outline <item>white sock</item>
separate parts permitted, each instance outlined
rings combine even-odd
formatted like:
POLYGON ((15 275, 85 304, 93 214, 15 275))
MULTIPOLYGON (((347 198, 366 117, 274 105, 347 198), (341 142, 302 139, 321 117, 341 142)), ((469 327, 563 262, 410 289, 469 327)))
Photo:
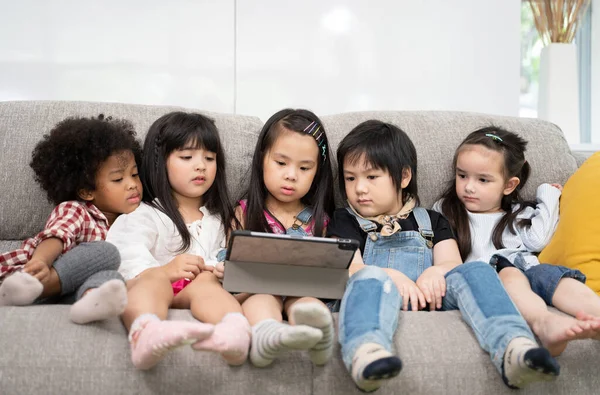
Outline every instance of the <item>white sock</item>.
POLYGON ((556 360, 552 357, 547 349, 540 347, 534 340, 524 337, 516 337, 508 345, 504 355, 503 370, 502 377, 506 385, 512 388, 522 388, 531 383, 539 381, 548 381, 555 380, 560 372, 560 368, 556 360))
POLYGON ((333 320, 330 310, 318 302, 308 302, 306 303, 297 303, 291 308, 290 315, 296 325, 307 325, 320 330, 323 335, 320 341, 308 351, 312 362, 317 365, 323 365, 332 358, 334 342, 334 331, 333 320))
POLYGON ((260 322, 252 328, 252 344, 250 352, 250 359, 254 366, 260 367, 264 367, 270 364, 278 357, 280 353, 291 349, 300 350, 306 350, 315 346, 323 336, 320 330, 304 325, 291 325, 279 322, 273 319, 268 319, 260 322))
POLYGON ((30 305, 43 293, 43 285, 38 279, 31 275, 23 272, 15 272, 7 277, 0 285, 0 306, 21 306, 30 305))
POLYGON ((104 283, 99 287, 91 290, 84 295, 81 299, 71 306, 69 317, 74 323, 83 324, 106 319, 118 316, 124 311, 127 301, 127 289, 124 283, 118 279, 114 279, 104 283))
POLYGON ((360 346, 355 353, 352 362, 352 370, 351 374, 354 381, 359 388, 366 392, 370 392, 379 388, 385 380, 392 378, 398 375, 402 367, 401 360, 378 343, 367 343, 360 346))

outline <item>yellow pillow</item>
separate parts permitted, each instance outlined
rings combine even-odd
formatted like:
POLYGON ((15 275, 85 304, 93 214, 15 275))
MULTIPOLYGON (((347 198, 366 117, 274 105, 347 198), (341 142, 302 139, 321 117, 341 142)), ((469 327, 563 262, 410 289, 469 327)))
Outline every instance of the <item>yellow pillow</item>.
POLYGON ((540 262, 560 265, 579 270, 585 274, 587 278, 586 284, 600 296, 600 152, 597 152, 586 160, 582 165, 568 180, 564 187, 560 201, 560 217, 557 229, 550 243, 541 253, 539 257, 540 262))

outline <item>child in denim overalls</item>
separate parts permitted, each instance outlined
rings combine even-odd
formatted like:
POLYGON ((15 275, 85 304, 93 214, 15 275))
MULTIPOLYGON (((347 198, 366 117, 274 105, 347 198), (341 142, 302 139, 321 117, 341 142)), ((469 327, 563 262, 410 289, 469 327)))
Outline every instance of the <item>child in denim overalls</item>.
POLYGON ((357 386, 365 391, 374 391, 383 381, 398 374, 403 364, 394 353, 392 339, 398 324, 399 309, 421 310, 428 306, 430 310, 460 310, 464 319, 473 329, 481 346, 488 352, 506 384, 512 387, 521 387, 531 382, 556 378, 560 368, 547 350, 538 346, 529 328, 509 298, 493 269, 484 262, 461 263, 460 254, 447 220, 440 214, 418 207, 416 149, 407 135, 395 126, 377 121, 366 121, 355 128, 341 141, 337 153, 341 192, 351 206, 336 211, 328 227, 328 234, 332 236, 358 239, 362 244, 350 267, 351 276, 341 304, 339 334, 344 362, 357 386))
MULTIPOLYGON (((274 114, 266 123, 259 136, 252 164, 249 187, 236 212, 243 228, 254 231, 305 236, 323 236, 333 204, 332 194, 333 180, 327 136, 319 118, 310 111, 285 109, 274 114)), ((313 297, 284 297, 276 295, 255 294, 242 301, 243 311, 252 326, 252 340, 250 359, 256 367, 263 367, 272 363, 281 352, 292 349, 309 351, 312 362, 318 365, 325 364, 332 355, 334 331, 331 313, 323 302, 313 297), (286 313, 290 324, 282 322, 282 310, 286 313)), ((222 265, 217 265, 216 274, 221 273, 222 265)))
POLYGON ((580 271, 561 266, 540 263, 536 255, 551 239, 559 220, 559 202, 562 186, 558 184, 542 184, 537 188, 536 201, 524 201, 519 194, 530 176, 531 168, 525 157, 526 141, 512 132, 493 126, 480 129, 468 135, 457 149, 454 159, 455 175, 439 201, 434 205, 434 209, 446 215, 456 233, 462 258, 466 262, 478 260, 490 263, 497 271, 510 296, 542 344, 555 356, 561 354, 571 340, 586 338, 600 338, 600 298, 585 283, 585 276, 580 271), (546 306, 552 306, 572 316, 567 316, 550 311, 546 306))

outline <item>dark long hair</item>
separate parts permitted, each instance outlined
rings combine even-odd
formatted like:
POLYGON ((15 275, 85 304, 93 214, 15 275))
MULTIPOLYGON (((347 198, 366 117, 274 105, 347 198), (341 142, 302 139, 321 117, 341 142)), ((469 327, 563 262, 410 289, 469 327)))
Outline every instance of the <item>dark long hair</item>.
POLYGON ((314 122, 320 126, 320 131, 324 133, 318 139, 319 150, 317 168, 312 184, 307 194, 300 199, 304 205, 312 207, 313 211, 312 219, 314 223, 313 227, 315 236, 321 236, 324 232, 324 221, 327 214, 331 214, 334 208, 333 197, 333 176, 329 143, 323 126, 320 119, 310 111, 302 109, 283 109, 269 118, 260 132, 253 157, 248 189, 242 196, 247 200, 247 207, 244 216, 244 225, 246 229, 261 232, 272 232, 264 215, 265 203, 268 193, 263 178, 263 171, 264 157, 280 135, 286 131, 290 131, 306 135, 305 130, 314 122))
POLYGON ((389 173, 398 193, 402 190, 403 204, 412 196, 418 206, 419 200, 417 182, 417 154, 416 149, 408 135, 397 126, 377 120, 368 120, 358 125, 343 138, 337 149, 338 173, 339 187, 343 198, 347 200, 343 165, 345 160, 355 164, 363 155, 367 165, 377 169, 385 170, 389 173), (411 180, 405 189, 401 188, 402 178, 408 168, 411 172, 411 180))
MULTIPOLYGON (((453 161, 453 168, 455 172, 459 153, 468 145, 480 145, 502 154, 504 160, 503 175, 505 180, 515 177, 519 178, 520 182, 511 194, 503 196, 501 202, 501 210, 506 213, 495 227, 492 236, 493 245, 498 249, 504 248, 502 241, 502 232, 508 227, 512 233, 516 233, 515 226, 515 221, 519 213, 529 206, 535 206, 534 202, 526 201, 521 197, 520 192, 530 176, 531 168, 525 159, 527 141, 516 134, 499 127, 491 126, 474 131, 466 137, 456 150, 453 161), (518 209, 512 211, 515 204, 519 205, 518 209)), ((456 175, 454 175, 441 197, 443 201, 441 207, 442 212, 449 221, 456 234, 462 259, 466 260, 471 251, 471 236, 468 212, 456 193, 456 175)), ((516 226, 522 226, 528 224, 531 220, 521 220, 516 226)))
POLYGON ((225 156, 217 129, 214 121, 200 114, 180 112, 172 112, 157 119, 150 127, 144 143, 144 154, 140 171, 140 175, 144 190, 143 200, 153 207, 161 211, 173 220, 178 231, 182 238, 182 244, 177 252, 185 252, 191 244, 191 237, 173 196, 171 186, 168 179, 166 160, 172 152, 192 143, 197 147, 216 153, 216 174, 214 182, 203 197, 204 204, 210 213, 219 215, 227 235, 231 229, 234 215, 227 187, 225 167, 225 156), (154 200, 158 197, 159 203, 154 200))

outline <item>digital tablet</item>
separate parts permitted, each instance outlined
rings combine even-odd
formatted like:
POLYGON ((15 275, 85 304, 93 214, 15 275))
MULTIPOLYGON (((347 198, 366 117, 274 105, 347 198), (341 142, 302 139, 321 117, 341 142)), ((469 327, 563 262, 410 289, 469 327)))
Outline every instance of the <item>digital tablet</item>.
POLYGON ((288 235, 246 231, 234 231, 231 235, 227 251, 223 285, 226 290, 233 292, 263 293, 286 296, 311 296, 321 298, 338 299, 342 297, 348 277, 348 268, 359 245, 358 241, 351 239, 341 239, 288 235))

